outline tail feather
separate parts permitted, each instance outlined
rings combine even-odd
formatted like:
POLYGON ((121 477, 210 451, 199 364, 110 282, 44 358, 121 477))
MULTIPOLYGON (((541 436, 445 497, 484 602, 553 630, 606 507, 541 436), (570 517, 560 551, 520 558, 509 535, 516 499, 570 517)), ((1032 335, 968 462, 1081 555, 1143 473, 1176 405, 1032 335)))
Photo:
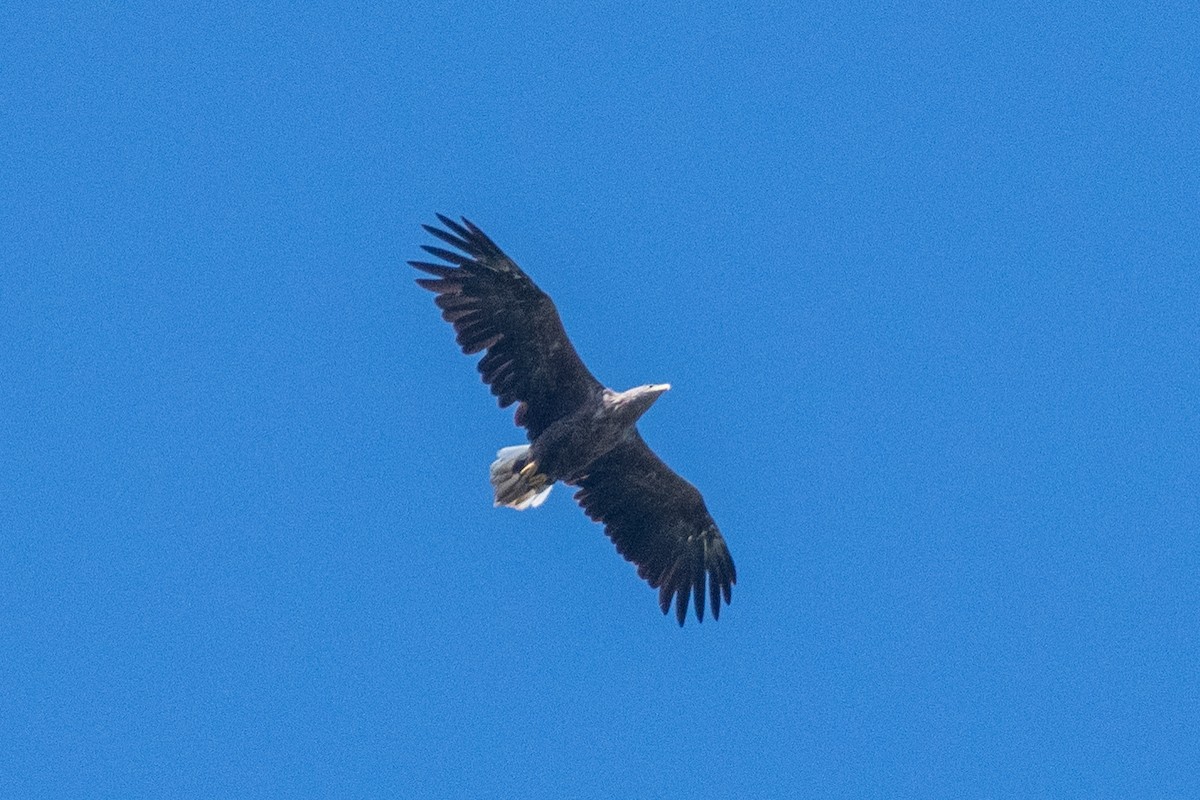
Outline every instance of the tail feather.
POLYGON ((492 463, 490 469, 490 480, 495 492, 494 506, 506 506, 521 510, 540 506, 546 499, 553 485, 548 476, 537 472, 537 464, 528 457, 530 445, 517 445, 503 448, 497 452, 497 460, 492 463))

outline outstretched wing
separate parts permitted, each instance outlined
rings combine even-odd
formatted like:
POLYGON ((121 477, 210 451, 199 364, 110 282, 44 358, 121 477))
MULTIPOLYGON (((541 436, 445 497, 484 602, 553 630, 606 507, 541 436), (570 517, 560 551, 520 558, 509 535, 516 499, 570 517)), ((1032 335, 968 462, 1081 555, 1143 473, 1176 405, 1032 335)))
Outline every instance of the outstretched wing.
POLYGON ((565 332, 553 302, 491 239, 465 217, 460 224, 438 213, 437 217, 449 231, 425 225, 425 230, 462 253, 431 246, 421 248, 451 266, 411 260, 410 265, 437 278, 416 280, 419 285, 436 293, 443 318, 454 325, 458 343, 467 355, 487 350, 477 367, 502 408, 519 401, 515 422, 527 428, 530 441, 556 420, 573 411, 602 387, 579 358, 565 332))
POLYGON ((634 429, 622 443, 589 466, 587 475, 575 482, 580 487, 574 496, 589 517, 604 524, 606 534, 614 543, 620 555, 637 566, 639 576, 659 591, 659 604, 665 615, 675 598, 677 622, 684 624, 690 598, 694 600, 696 619, 703 621, 706 587, 714 620, 719 617, 722 595, 727 605, 731 599, 731 587, 736 581, 736 569, 723 539, 698 490, 659 459, 634 429))

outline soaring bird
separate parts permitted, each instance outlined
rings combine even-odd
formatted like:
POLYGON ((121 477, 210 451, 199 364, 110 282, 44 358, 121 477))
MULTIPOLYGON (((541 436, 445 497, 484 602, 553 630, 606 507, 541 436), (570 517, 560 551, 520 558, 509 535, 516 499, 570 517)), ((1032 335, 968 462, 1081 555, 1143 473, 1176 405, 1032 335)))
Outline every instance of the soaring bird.
POLYGON ((697 620, 703 621, 706 592, 714 619, 719 617, 722 597, 728 605, 737 574, 730 553, 698 490, 666 465, 647 445, 637 430, 636 422, 670 386, 652 383, 619 392, 606 387, 591 374, 569 340, 553 302, 486 234, 464 217, 460 223, 438 213, 443 229, 423 224, 425 231, 456 250, 423 244, 421 249, 445 263, 410 261, 411 266, 435 277, 415 281, 434 293, 443 318, 454 326, 461 349, 469 355, 487 351, 476 367, 503 409, 516 402, 515 423, 526 429, 529 443, 500 449, 489 471, 497 505, 522 510, 542 504, 556 481, 578 488, 574 496, 589 518, 601 523, 620 555, 637 566, 638 575, 658 591, 660 609, 667 614, 674 600, 677 620, 683 626, 691 599, 697 620))

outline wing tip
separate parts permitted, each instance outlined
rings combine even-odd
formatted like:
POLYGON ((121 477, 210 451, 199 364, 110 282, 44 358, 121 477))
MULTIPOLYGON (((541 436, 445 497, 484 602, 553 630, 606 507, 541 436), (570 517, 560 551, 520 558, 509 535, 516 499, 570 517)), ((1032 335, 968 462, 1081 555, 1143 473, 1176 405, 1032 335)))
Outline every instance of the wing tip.
POLYGON ((704 622, 706 612, 711 612, 712 621, 719 621, 722 605, 731 605, 731 589, 736 580, 717 565, 702 564, 698 573, 680 580, 676 574, 661 582, 659 596, 659 605, 665 616, 674 604, 677 623, 682 627, 685 623, 690 605, 698 623, 704 622))
MULTIPOLYGON (((436 211, 435 216, 446 230, 427 224, 420 225, 426 232, 438 239, 459 249, 468 254, 478 263, 495 268, 504 266, 504 261, 507 257, 494 241, 469 219, 464 216, 460 217, 461 222, 456 222, 448 216, 436 211)), ((446 258, 443 253, 436 253, 439 257, 446 258)), ((455 263, 460 263, 453 259, 448 259, 455 263)), ((431 252, 427 246, 423 248, 431 252)))

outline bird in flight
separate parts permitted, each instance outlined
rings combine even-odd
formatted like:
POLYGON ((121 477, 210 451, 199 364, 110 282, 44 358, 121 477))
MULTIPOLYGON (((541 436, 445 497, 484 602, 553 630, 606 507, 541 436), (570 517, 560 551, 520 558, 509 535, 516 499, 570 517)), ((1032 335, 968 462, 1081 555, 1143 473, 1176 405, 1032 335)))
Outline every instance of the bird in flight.
POLYGON ((658 591, 660 608, 665 615, 674 601, 676 617, 682 627, 691 600, 698 620, 702 622, 707 598, 714 619, 719 617, 722 597, 728 605, 737 572, 727 547, 698 490, 655 455, 639 434, 635 423, 670 386, 662 382, 616 392, 600 383, 579 358, 565 331, 553 302, 491 239, 465 217, 459 222, 438 214, 443 229, 424 224, 425 231, 455 249, 422 244, 423 250, 445 263, 410 261, 411 266, 436 277, 416 279, 419 285, 435 293, 442 317, 453 325, 462 351, 469 355, 487 351, 476 366, 502 408, 518 403, 514 423, 526 429, 529 444, 501 448, 489 471, 497 505, 523 510, 542 504, 556 481, 576 487, 575 499, 591 519, 601 523, 620 554, 637 567, 638 575, 658 591))

